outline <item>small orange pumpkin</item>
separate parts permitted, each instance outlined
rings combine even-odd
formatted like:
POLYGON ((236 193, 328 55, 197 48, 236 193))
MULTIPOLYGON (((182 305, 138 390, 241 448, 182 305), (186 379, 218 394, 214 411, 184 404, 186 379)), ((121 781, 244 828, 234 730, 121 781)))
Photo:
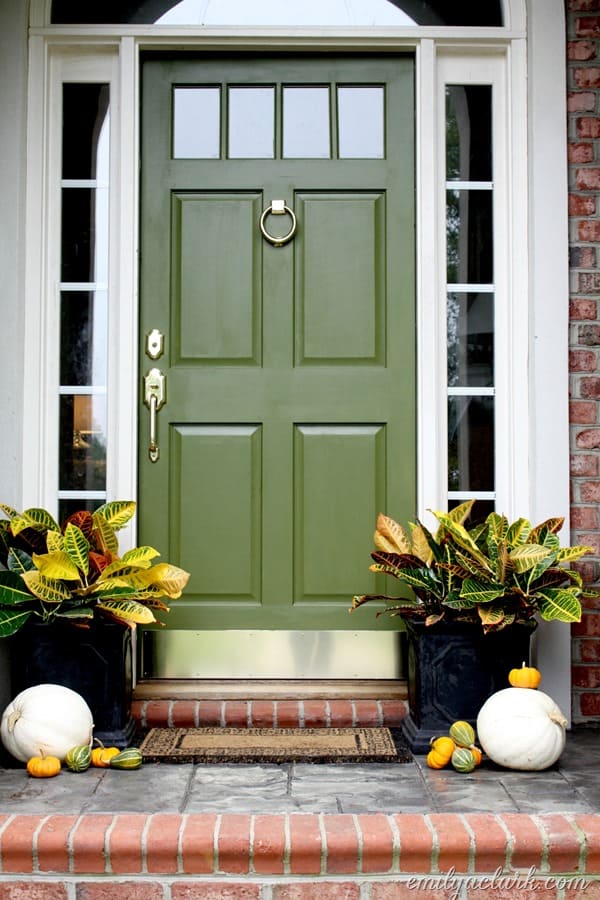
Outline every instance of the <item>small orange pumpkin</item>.
POLYGON ((95 739, 100 746, 93 749, 91 753, 91 765, 97 767, 109 768, 111 759, 121 752, 119 748, 115 747, 106 747, 97 739, 95 739))
POLYGON ((475 745, 471 745, 468 749, 469 749, 475 760, 475 765, 478 766, 481 764, 483 755, 481 749, 475 745))
POLYGON ((542 677, 540 672, 536 668, 527 666, 524 661, 521 668, 517 668, 510 670, 508 678, 509 682, 513 687, 517 687, 535 689, 539 687, 542 677))
POLYGON ((445 760, 444 764, 449 762, 456 746, 454 742, 449 736, 442 736, 442 737, 431 738, 430 744, 431 750, 436 752, 441 757, 445 760))
POLYGON ((33 777, 40 778, 52 777, 58 775, 61 770, 61 762, 58 757, 41 753, 41 755, 32 757, 29 759, 26 765, 27 772, 33 777))
POLYGON ((432 748, 427 755, 426 760, 427 766, 433 769, 441 769, 445 767, 449 761, 446 756, 441 754, 432 748))

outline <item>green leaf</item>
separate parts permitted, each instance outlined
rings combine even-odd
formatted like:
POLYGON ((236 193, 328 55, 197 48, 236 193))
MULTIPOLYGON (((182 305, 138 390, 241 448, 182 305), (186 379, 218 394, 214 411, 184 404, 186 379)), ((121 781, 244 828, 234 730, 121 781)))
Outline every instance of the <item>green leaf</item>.
POLYGON ((154 548, 147 546, 133 548, 125 553, 122 558, 122 562, 126 563, 132 566, 136 566, 140 568, 145 568, 149 566, 156 557, 160 556, 160 553, 154 548))
POLYGON ((84 619, 89 620, 93 619, 94 615, 94 610, 90 607, 77 607, 73 608, 70 608, 66 610, 60 610, 55 613, 55 617, 58 618, 72 620, 84 619))
POLYGON ((61 532, 55 531, 49 531, 46 535, 46 545, 49 552, 58 551, 62 551, 64 548, 64 538, 61 532))
POLYGON ((157 621, 149 608, 132 600, 112 600, 108 599, 98 603, 98 608, 127 623, 144 624, 150 624, 157 621))
POLYGON ((131 519, 135 512, 136 505, 134 501, 111 501, 98 508, 94 513, 94 525, 99 516, 115 530, 119 530, 125 526, 131 519))
POLYGON ((55 603, 60 603, 71 598, 71 594, 68 588, 60 581, 49 579, 42 576, 36 569, 23 574, 22 578, 30 592, 36 597, 44 602, 55 603))
POLYGON ((525 518, 520 518, 511 524, 507 532, 506 537, 507 542, 511 548, 524 543, 528 538, 531 532, 532 527, 530 521, 525 518))
POLYGON ((55 580, 59 580, 76 581, 80 579, 80 574, 77 566, 66 552, 60 551, 55 551, 45 554, 33 554, 32 559, 37 569, 44 578, 55 580))
POLYGON ((579 546, 566 547, 559 549, 556 559, 557 562, 569 562, 580 559, 583 556, 594 552, 594 548, 587 546, 579 546))
POLYGON ((93 522, 94 520, 94 534, 103 553, 116 555, 118 552, 118 540, 114 529, 102 516, 94 513, 93 522))
POLYGON ((12 519, 18 516, 18 514, 16 510, 6 504, 0 503, 0 509, 4 512, 8 519, 12 519))
POLYGON ((461 589, 460 597, 476 605, 490 603, 494 600, 504 595, 505 589, 503 585, 499 584, 482 584, 472 579, 466 579, 461 589))
POLYGON ((54 519, 45 509, 37 508, 31 508, 17 515, 11 519, 11 531, 15 536, 25 529, 30 528, 43 533, 50 530, 60 531, 60 528, 54 519))
POLYGON ((113 579, 109 581, 101 584, 97 581, 89 593, 95 599, 101 598, 105 599, 114 598, 118 598, 137 597, 139 593, 139 589, 133 585, 129 584, 125 581, 121 579, 113 579))
POLYGON ((25 590, 22 576, 12 571, 5 570, 0 572, 0 606, 14 606, 33 602, 32 595, 25 590))
POLYGON ((81 529, 69 522, 65 530, 64 537, 64 551, 75 566, 80 571, 87 577, 89 573, 89 557, 90 545, 81 529))
POLYGON ((493 606, 491 607, 486 607, 478 608, 478 613, 481 623, 487 628, 497 628, 502 623, 505 618, 505 611, 500 607, 493 606))
POLYGON ((13 547, 11 547, 8 553, 7 560, 7 565, 9 570, 19 574, 31 570, 35 568, 31 556, 23 550, 13 547))
POLYGON ((544 521, 535 527, 532 531, 529 539, 534 543, 544 543, 544 536, 549 533, 555 534, 562 529, 564 522, 564 517, 553 517, 544 521))
POLYGON ((447 515, 442 513, 435 513, 436 516, 454 540, 466 553, 470 554, 477 563, 484 569, 492 571, 489 560, 485 556, 480 550, 467 531, 462 525, 453 522, 451 518, 447 515))
POLYGON ((476 500, 469 500, 455 507, 448 512, 448 517, 454 522, 456 522, 462 525, 469 516, 475 501, 476 500))
POLYGON ((576 595, 579 589, 575 588, 558 589, 552 588, 545 588, 537 592, 537 596, 541 599, 539 606, 540 613, 543 619, 549 621, 556 620, 564 622, 577 622, 581 621, 582 610, 581 605, 576 595))
POLYGON ((16 633, 25 623, 31 615, 31 612, 20 612, 9 610, 4 608, 0 608, 0 638, 8 637, 16 633))
POLYGON ((536 544, 526 543, 517 547, 509 553, 509 560, 516 572, 520 574, 528 571, 538 564, 545 560, 551 555, 547 548, 536 544))

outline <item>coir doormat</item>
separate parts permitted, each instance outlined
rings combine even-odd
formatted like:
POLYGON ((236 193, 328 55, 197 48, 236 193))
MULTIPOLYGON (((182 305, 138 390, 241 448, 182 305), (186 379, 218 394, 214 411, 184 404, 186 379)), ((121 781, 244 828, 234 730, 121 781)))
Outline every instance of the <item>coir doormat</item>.
POLYGON ((398 734, 385 727, 347 728, 238 728, 206 727, 202 728, 151 728, 139 746, 146 762, 214 763, 285 762, 387 762, 406 763, 412 761, 411 753, 398 734))

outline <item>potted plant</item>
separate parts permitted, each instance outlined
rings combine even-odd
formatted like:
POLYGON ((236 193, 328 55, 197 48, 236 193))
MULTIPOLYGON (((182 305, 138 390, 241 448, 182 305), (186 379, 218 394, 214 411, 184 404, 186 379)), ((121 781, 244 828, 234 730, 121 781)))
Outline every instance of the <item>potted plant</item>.
POLYGON ((414 752, 425 752, 431 738, 459 718, 474 723, 480 707, 490 694, 507 685, 508 672, 529 659, 530 637, 540 619, 576 622, 581 620, 581 598, 596 595, 585 591, 580 573, 566 566, 593 550, 585 546, 561 547, 558 535, 565 519, 551 518, 534 527, 525 517, 510 523, 505 516, 491 512, 484 522, 468 529, 465 525, 475 501, 471 500, 446 513, 434 512, 439 525, 434 534, 419 521, 410 524, 408 531, 386 515, 378 516, 371 571, 391 576, 411 592, 399 597, 377 594, 354 596, 351 612, 371 601, 385 601, 386 607, 376 613, 402 617, 407 625, 409 712, 403 729, 414 752))
POLYGON ((32 508, 20 513, 0 503, 6 518, 0 520, 0 635, 13 641, 13 694, 36 683, 53 682, 70 687, 82 695, 93 712, 96 735, 106 743, 126 744, 135 728, 130 712, 132 681, 132 634, 137 624, 157 623, 156 613, 169 612, 168 600, 179 598, 190 574, 170 563, 155 562, 160 553, 151 547, 136 547, 119 556, 117 532, 130 521, 135 511, 134 501, 112 501, 91 512, 83 510, 73 514, 60 526, 46 509, 32 508))

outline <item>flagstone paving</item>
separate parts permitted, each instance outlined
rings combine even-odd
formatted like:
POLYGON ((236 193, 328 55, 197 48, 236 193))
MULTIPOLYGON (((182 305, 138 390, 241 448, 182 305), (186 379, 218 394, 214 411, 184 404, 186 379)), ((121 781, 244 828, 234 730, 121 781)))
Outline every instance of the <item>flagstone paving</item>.
POLYGON ((470 774, 460 774, 451 769, 436 771, 427 768, 423 755, 406 764, 272 764, 258 765, 146 764, 138 771, 91 769, 79 775, 64 771, 57 777, 43 780, 30 778, 21 766, 0 768, 0 814, 185 813, 245 813, 260 814, 299 813, 497 813, 596 813, 600 811, 600 781, 595 777, 600 765, 600 731, 593 729, 575 729, 568 734, 566 748, 557 765, 543 772, 528 773, 501 769, 488 762, 470 774))

